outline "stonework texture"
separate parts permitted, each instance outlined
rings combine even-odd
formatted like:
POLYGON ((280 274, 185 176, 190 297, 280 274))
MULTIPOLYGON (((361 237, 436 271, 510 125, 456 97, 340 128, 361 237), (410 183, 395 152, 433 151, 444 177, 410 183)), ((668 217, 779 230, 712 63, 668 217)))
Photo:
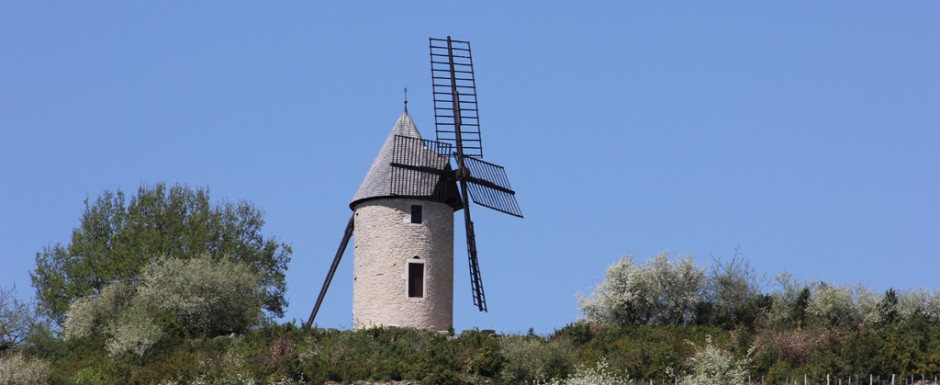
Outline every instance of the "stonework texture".
POLYGON ((453 324, 453 249, 454 209, 446 204, 414 199, 382 198, 359 203, 355 209, 353 307, 353 327, 357 329, 381 326, 406 327, 437 331, 447 331, 453 324), (408 260, 424 262, 424 298, 408 298, 408 260), (411 223, 411 205, 423 205, 423 221, 419 224, 411 223))

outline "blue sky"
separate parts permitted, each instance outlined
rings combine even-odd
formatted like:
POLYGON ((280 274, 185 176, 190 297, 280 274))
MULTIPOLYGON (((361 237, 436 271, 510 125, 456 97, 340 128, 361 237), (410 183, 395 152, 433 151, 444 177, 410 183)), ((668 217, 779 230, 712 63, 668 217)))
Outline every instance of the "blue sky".
MULTIPOLYGON (((110 188, 128 191, 159 181, 209 187, 214 200, 247 200, 266 211, 266 232, 294 246, 288 277, 289 320, 307 318, 350 213, 348 203, 402 109, 402 88, 409 87, 409 110, 425 136, 433 136, 427 40, 429 36, 471 40, 474 53, 486 160, 506 166, 526 218, 521 220, 482 208, 474 210, 481 267, 490 313, 481 314, 472 306, 460 226, 456 242, 455 327, 548 332, 577 319, 577 293, 588 293, 615 259, 632 252, 641 261, 661 251, 694 255, 701 265, 739 250, 758 271, 843 284, 862 283, 873 289, 940 289, 940 22, 940 3, 933 1, 879 2, 527 2, 472 4, 445 2, 93 2, 0 2, 0 284, 31 297, 28 273, 42 245, 67 242, 83 211, 83 200, 110 188)), ((322 326, 348 328, 351 324, 351 253, 347 253, 317 321, 322 326)))

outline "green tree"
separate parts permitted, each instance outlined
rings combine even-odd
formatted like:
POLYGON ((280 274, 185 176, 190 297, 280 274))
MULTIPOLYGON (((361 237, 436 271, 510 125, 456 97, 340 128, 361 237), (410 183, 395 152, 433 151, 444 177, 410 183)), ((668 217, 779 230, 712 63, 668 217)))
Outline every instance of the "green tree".
POLYGON ((897 309, 899 301, 897 292, 893 288, 889 288, 884 294, 883 299, 878 303, 879 320, 882 325, 893 325, 897 323, 900 317, 897 309))
POLYGON ((60 244, 48 245, 36 254, 36 267, 31 273, 32 284, 36 290, 38 302, 44 313, 61 325, 72 301, 98 294, 111 282, 137 283, 144 267, 158 257, 188 259, 203 255, 227 259, 247 265, 262 278, 258 286, 264 293, 264 309, 273 316, 282 316, 285 308, 285 274, 292 250, 289 245, 263 236, 261 232, 264 221, 262 212, 247 202, 211 204, 208 189, 157 183, 152 186, 142 186, 129 200, 121 190, 103 192, 93 203, 87 199, 79 227, 73 230, 70 244, 64 246, 60 244))
POLYGON ((807 308, 809 305, 811 297, 811 291, 808 286, 804 286, 800 291, 796 300, 791 309, 791 316, 794 324, 798 328, 802 327, 806 324, 807 314, 807 308))

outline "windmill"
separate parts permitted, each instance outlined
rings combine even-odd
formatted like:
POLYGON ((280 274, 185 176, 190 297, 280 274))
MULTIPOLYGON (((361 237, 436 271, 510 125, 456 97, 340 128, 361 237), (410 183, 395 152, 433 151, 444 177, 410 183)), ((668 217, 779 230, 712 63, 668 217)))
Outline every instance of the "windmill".
POLYGON ((354 271, 354 327, 402 326, 445 331, 452 323, 453 301, 453 217, 455 211, 463 210, 473 304, 482 312, 488 311, 477 254, 476 240, 469 201, 520 218, 522 214, 503 167, 484 161, 474 72, 469 41, 452 40, 449 36, 445 39, 430 38, 429 43, 436 140, 423 139, 407 111, 407 99, 403 112, 376 158, 350 205, 354 212, 347 225, 343 236, 306 327, 312 325, 343 254, 355 230, 356 236, 354 271))

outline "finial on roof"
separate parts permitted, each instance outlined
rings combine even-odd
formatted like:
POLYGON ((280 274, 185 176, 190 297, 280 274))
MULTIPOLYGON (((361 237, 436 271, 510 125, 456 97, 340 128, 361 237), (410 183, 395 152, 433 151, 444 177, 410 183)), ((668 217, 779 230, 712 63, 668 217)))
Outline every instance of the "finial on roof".
POLYGON ((408 91, 407 86, 405 86, 404 91, 404 112, 408 112, 407 107, 407 105, 408 101, 407 96, 408 91))

